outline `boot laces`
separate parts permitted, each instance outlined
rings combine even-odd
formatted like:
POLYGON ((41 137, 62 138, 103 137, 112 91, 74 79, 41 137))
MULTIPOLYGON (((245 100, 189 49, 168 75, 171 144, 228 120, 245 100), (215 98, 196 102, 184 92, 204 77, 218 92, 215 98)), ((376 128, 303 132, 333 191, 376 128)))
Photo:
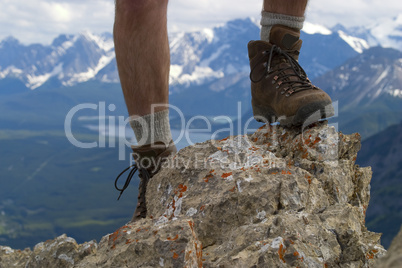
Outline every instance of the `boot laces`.
MULTIPOLYGON (((254 66, 250 73, 250 80, 255 83, 259 82, 273 73, 278 72, 282 78, 280 84, 289 84, 282 93, 287 92, 287 96, 299 91, 314 88, 311 83, 307 77, 307 75, 296 59, 289 55, 288 51, 283 50, 276 45, 272 45, 271 49, 263 52, 264 55, 269 54, 268 60, 264 64, 265 70, 262 76, 258 80, 253 79, 252 75, 258 65, 265 60, 266 57, 262 57, 258 63, 254 66), (288 67, 276 68, 272 68, 272 62, 275 56, 280 56, 284 57, 289 65, 288 67), (297 80, 291 80, 290 77, 297 77, 297 80), (287 71, 290 70, 291 72, 287 71)), ((281 62, 279 60, 278 67, 281 62)), ((280 77, 276 77, 275 80, 279 78, 280 77)))
MULTIPOLYGON (((126 190, 130 183, 137 170, 140 174, 144 184, 142 188, 146 187, 146 185, 149 179, 150 179, 150 175, 146 168, 138 168, 136 164, 133 164, 124 170, 119 174, 115 180, 115 188, 120 192, 119 196, 117 200, 119 200, 124 191, 126 190), (130 170, 123 187, 119 188, 117 184, 119 179, 122 175, 128 171, 129 170, 130 170)), ((140 195, 142 195, 144 191, 146 189, 141 189, 140 191, 140 195)))

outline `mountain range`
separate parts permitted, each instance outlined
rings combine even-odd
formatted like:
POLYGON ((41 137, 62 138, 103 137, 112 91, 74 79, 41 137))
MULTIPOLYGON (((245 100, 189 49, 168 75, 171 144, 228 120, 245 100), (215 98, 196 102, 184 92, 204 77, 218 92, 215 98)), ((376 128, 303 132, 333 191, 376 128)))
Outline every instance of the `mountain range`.
MULTIPOLYGON (((223 25, 195 32, 172 33, 169 38, 171 51, 170 83, 171 103, 180 108, 185 115, 219 115, 238 116, 237 102, 242 102, 243 112, 250 110, 250 98, 248 74, 250 70, 247 53, 247 42, 259 38, 259 28, 253 19, 248 18, 230 21, 223 25), (208 109, 205 109, 205 103, 209 103, 208 109)), ((34 44, 24 45, 12 37, 0 41, 0 95, 7 95, 34 90, 65 88, 90 83, 99 87, 114 87, 119 82, 115 58, 112 35, 108 33, 97 35, 87 32, 75 35, 60 35, 49 45, 34 44)), ((347 61, 360 56, 370 48, 383 44, 400 49, 402 15, 395 19, 374 25, 370 28, 348 28, 338 25, 330 29, 306 22, 301 35, 303 46, 299 61, 314 82, 315 81, 336 100, 344 95, 333 89, 344 83, 347 76, 338 68, 347 61), (321 76, 333 70, 340 72, 338 76, 321 76), (379 29, 386 29, 381 35, 379 29)), ((385 77, 378 77, 381 81, 377 86, 371 79, 372 85, 363 92, 371 91, 371 101, 393 90, 394 98, 399 98, 399 88, 394 85, 400 83, 397 77, 394 83, 388 79, 393 78, 389 75, 385 77), (372 92, 379 86, 380 91, 372 92), (384 85, 385 81, 389 81, 389 85, 384 85)), ((382 71, 386 63, 375 69, 384 76, 387 68, 382 71)), ((372 76, 373 72, 369 74, 362 73, 363 76, 372 76)), ((361 99, 363 90, 359 92, 359 99, 361 99)), ((346 100, 355 99, 354 95, 346 100)), ((119 107, 124 102, 117 102, 119 107)), ((395 58, 400 58, 396 52, 395 58)), ((398 66, 397 59, 394 65, 398 66)))
MULTIPOLYGON (((107 83, 118 82, 112 34, 108 33, 98 35, 86 32, 75 35, 60 35, 49 45, 36 44, 24 45, 11 36, 0 42, 0 79, 13 78, 20 80, 28 89, 36 89, 50 82, 54 86, 70 86, 91 80, 96 80, 107 83)), ((252 19, 238 19, 226 23, 225 25, 196 32, 184 33, 174 33, 170 34, 171 60, 171 67, 170 84, 182 86, 199 85, 208 81, 240 73, 247 73, 249 69, 246 46, 248 41, 259 38, 259 28, 252 19)), ((306 23, 302 36, 305 44, 300 60, 312 79, 341 64, 347 59, 370 47, 380 45, 401 48, 400 28, 402 24, 402 16, 394 19, 390 30, 388 21, 383 25, 375 25, 372 29, 360 28, 347 29, 339 24, 330 30, 322 26, 306 23), (388 28, 385 34, 379 31, 384 28, 388 28)))

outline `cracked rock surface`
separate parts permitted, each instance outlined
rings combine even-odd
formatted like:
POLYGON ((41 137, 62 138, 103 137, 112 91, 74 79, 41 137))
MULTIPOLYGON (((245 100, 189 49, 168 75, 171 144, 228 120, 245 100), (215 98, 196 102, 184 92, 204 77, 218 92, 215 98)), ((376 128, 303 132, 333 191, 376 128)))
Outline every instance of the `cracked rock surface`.
POLYGON ((305 129, 286 129, 279 126, 264 126, 252 135, 237 136, 218 141, 209 141, 184 148, 165 163, 163 169, 149 182, 147 194, 148 218, 122 227, 112 234, 104 236, 100 243, 89 252, 82 250, 83 244, 55 253, 51 250, 31 251, 16 252, 8 248, 0 248, 0 266, 13 262, 18 263, 17 267, 35 267, 43 261, 63 263, 64 266, 47 266, 52 267, 349 267, 372 267, 377 259, 386 253, 379 242, 380 235, 367 230, 365 226, 365 214, 370 198, 371 169, 356 166, 355 162, 360 146, 359 134, 343 135, 324 122, 305 129))

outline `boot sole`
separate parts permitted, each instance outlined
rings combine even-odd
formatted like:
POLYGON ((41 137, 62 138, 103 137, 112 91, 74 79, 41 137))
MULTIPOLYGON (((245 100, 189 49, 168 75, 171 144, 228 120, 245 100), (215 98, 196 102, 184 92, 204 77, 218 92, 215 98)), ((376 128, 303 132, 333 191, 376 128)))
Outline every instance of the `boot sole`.
POLYGON ((334 109, 331 102, 314 102, 316 103, 311 103, 302 107, 297 111, 296 115, 288 117, 284 116, 277 116, 273 109, 269 106, 263 106, 253 105, 253 110, 254 118, 259 122, 270 124, 278 122, 282 125, 287 127, 296 126, 306 126, 316 122, 321 119, 328 118, 334 116, 334 109))

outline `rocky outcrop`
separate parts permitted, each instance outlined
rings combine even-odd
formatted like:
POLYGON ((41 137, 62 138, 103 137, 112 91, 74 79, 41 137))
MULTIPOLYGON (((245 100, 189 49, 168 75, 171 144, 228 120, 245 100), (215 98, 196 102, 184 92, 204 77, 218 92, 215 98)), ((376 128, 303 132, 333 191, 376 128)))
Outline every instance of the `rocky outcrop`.
POLYGON ((78 245, 74 239, 66 236, 67 235, 63 235, 51 240, 37 244, 32 251, 30 249, 20 250, 14 250, 8 247, 4 247, 0 246, 0 268, 13 267, 36 268, 48 267, 49 268, 57 268, 74 267, 74 265, 82 260, 87 256, 95 253, 97 248, 97 244, 94 240, 80 245, 78 245))
POLYGON ((252 135, 230 137, 219 141, 209 141, 185 148, 164 164, 164 168, 149 182, 147 194, 149 218, 122 227, 114 233, 104 236, 97 247, 92 244, 90 253, 84 250, 88 245, 75 245, 68 251, 53 251, 47 248, 58 249, 53 243, 35 247, 34 251, 17 252, 3 248, 0 252, 0 264, 8 260, 16 261, 23 267, 36 267, 45 262, 50 265, 57 262, 65 267, 371 267, 377 258, 386 252, 379 243, 380 235, 367 230, 364 221, 370 195, 371 169, 358 167, 355 162, 360 145, 360 135, 343 135, 323 122, 307 129, 285 129, 278 126, 264 126, 252 135))
POLYGON ((399 233, 394 239, 391 244, 386 255, 378 260, 377 259, 376 266, 374 267, 381 268, 398 268, 402 267, 402 227, 399 233))

